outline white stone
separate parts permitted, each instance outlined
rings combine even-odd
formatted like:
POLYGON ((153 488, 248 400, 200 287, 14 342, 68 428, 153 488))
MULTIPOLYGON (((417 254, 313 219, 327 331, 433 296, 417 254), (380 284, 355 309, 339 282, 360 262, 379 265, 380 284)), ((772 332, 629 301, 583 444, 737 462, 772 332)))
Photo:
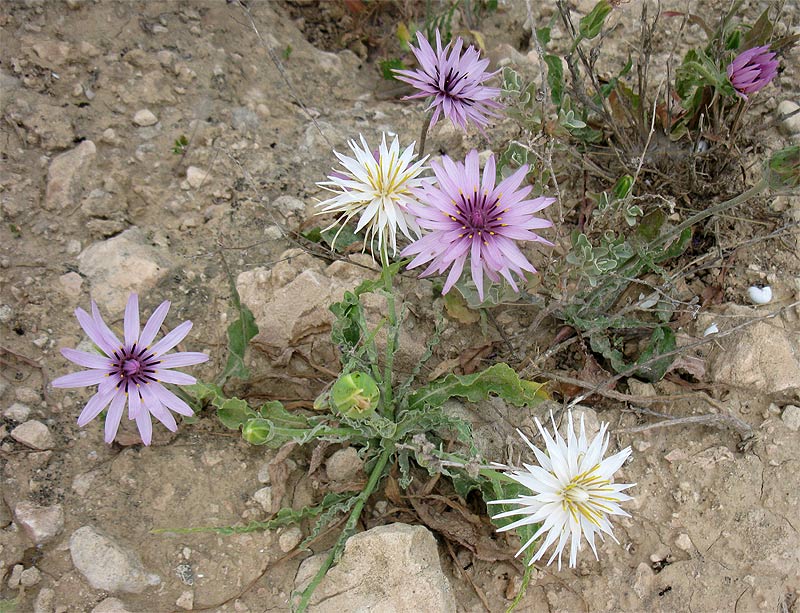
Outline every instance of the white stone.
POLYGON ((198 189, 202 186, 207 185, 210 181, 210 174, 206 171, 200 168, 193 166, 189 166, 186 171, 186 179, 190 187, 194 189, 198 189))
POLYGON ((770 286, 759 287, 757 286, 752 286, 748 288, 748 297, 753 304, 759 305, 768 304, 772 299, 772 290, 770 286))
POLYGON ((146 573, 139 558, 135 552, 119 544, 110 537, 89 526, 82 526, 70 536, 69 548, 73 563, 78 571, 82 574, 93 588, 113 592, 121 592, 140 593, 149 587, 160 584, 160 577, 146 573))
POLYGON ((103 131, 101 137, 101 141, 107 144, 112 145, 117 145, 119 142, 118 136, 113 128, 108 128, 103 131))
MULTIPOLYGON (((758 321, 724 337, 710 347, 707 362, 708 379, 718 384, 746 389, 752 393, 789 393, 800 388, 800 333, 796 329, 786 328, 779 317, 771 320, 758 321)), ((732 326, 751 321, 760 313, 753 308, 736 305, 728 305, 720 311, 728 319, 727 326, 732 326)))
POLYGON ((267 513, 272 513, 272 494, 271 487, 267 486, 262 488, 258 490, 254 493, 253 498, 267 513))
POLYGON ((15 521, 32 541, 38 545, 51 540, 62 532, 64 525, 64 515, 62 507, 58 504, 46 508, 23 500, 14 507, 14 517, 15 521))
POLYGON ((112 597, 108 597, 102 601, 92 609, 91 613, 133 613, 128 610, 123 602, 116 598, 112 597))
POLYGON ((186 610, 193 610, 194 593, 190 590, 186 590, 181 593, 175 604, 179 607, 186 610))
POLYGON ((73 271, 71 271, 60 276, 58 280, 62 291, 66 296, 72 299, 76 299, 81 296, 83 279, 79 274, 73 271))
POLYGON ((21 564, 17 564, 13 566, 10 576, 8 580, 8 587, 13 590, 18 588, 20 584, 22 573, 25 567, 21 564))
POLYGON ((45 194, 44 207, 49 210, 67 212, 72 208, 76 206, 86 186, 86 174, 96 156, 96 147, 92 141, 86 140, 73 149, 57 156, 50 163, 45 194))
POLYGON ((155 286, 157 282, 167 274, 171 265, 165 253, 149 245, 144 234, 139 228, 131 228, 119 235, 104 241, 94 243, 84 250, 78 258, 80 271, 91 283, 91 294, 101 307, 108 310, 110 316, 117 316, 124 308, 131 292, 143 293, 155 286))
POLYGON ((15 393, 15 397, 17 401, 27 404, 33 404, 39 402, 41 398, 39 392, 29 387, 21 386, 16 388, 15 393))
POLYGON ((780 127, 787 135, 792 136, 800 134, 800 104, 790 100, 784 100, 778 105, 777 110, 779 117, 782 117, 780 127))
POLYGON ((800 430, 800 407, 793 405, 785 405, 781 418, 787 428, 793 431, 796 431, 800 430))
POLYGON ((144 127, 153 125, 157 123, 158 119, 155 114, 148 109, 143 109, 136 112, 134 116, 133 121, 137 126, 144 127))
POLYGON ((293 550, 303 539, 303 534, 301 529, 296 526, 290 526, 280 533, 278 540, 281 551, 287 553, 293 550))
POLYGON ((363 468, 363 461, 359 458, 357 450, 353 447, 349 447, 336 451, 326 462, 326 474, 331 481, 340 482, 347 482, 353 480, 363 468))
POLYGON ((20 576, 20 585, 27 587, 31 587, 39 583, 41 579, 41 572, 34 566, 23 571, 20 576))
MULTIPOLYGON (((311 599, 311 609, 316 613, 369 612, 390 611, 394 613, 418 613, 424 611, 434 611, 438 613, 456 613, 455 598, 447 577, 442 571, 435 539, 426 527, 403 524, 392 524, 377 527, 351 537, 347 542, 340 562, 328 572, 316 589, 311 599)), ((295 580, 295 589, 304 589, 321 565, 328 553, 322 553, 302 561, 295 580)))
POLYGON ((689 535, 685 533, 681 533, 676 537, 675 542, 676 547, 681 550, 688 552, 692 550, 693 544, 689 535))
POLYGON ((7 419, 22 423, 27 420, 32 410, 27 405, 20 403, 14 403, 3 412, 3 416, 7 419))
POLYGON ((11 431, 11 437, 18 442, 30 448, 38 450, 45 450, 52 449, 55 445, 55 440, 45 424, 37 420, 29 420, 19 425, 11 431))
POLYGON ((264 462, 259 469, 257 475, 257 479, 260 483, 268 485, 271 483, 271 477, 269 471, 269 462, 264 462))
POLYGON ((33 613, 54 613, 55 593, 51 588, 44 587, 40 590, 34 602, 33 609, 33 613))
POLYGON ((82 248, 81 242, 76 239, 70 239, 67 243, 66 248, 67 254, 72 256, 76 256, 81 252, 82 248))

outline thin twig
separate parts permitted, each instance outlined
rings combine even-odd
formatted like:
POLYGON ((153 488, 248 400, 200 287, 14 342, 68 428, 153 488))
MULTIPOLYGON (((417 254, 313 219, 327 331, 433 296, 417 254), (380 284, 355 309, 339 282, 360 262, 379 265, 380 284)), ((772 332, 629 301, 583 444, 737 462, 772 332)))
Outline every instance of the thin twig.
POLYGON ((492 611, 485 594, 477 585, 472 578, 461 566, 454 551, 451 543, 448 539, 444 539, 448 552, 451 557, 453 564, 458 571, 459 575, 469 583, 473 589, 474 592, 481 602, 485 609, 489 613, 492 611))
MULTIPOLYGON (((14 357, 21 362, 39 371, 42 381, 42 393, 44 401, 49 405, 49 401, 47 389, 49 384, 49 380, 45 369, 43 365, 36 361, 5 347, 0 346, 0 351, 14 357)), ((1 361, 5 364, 11 366, 6 361, 1 361)))
POLYGON ((727 414, 709 414, 681 417, 671 417, 662 415, 642 407, 630 406, 632 411, 649 415, 656 415, 667 418, 658 422, 629 428, 615 429, 614 433, 636 433, 658 428, 691 424, 700 424, 718 427, 727 427, 736 430, 743 442, 751 440, 755 435, 753 428, 748 424, 734 416, 727 414))
POLYGON ((636 364, 613 376, 599 383, 586 392, 577 396, 568 404, 567 408, 572 408, 590 396, 597 393, 622 378, 634 374, 637 370, 670 356, 677 355, 735 333, 756 323, 774 318, 787 311, 800 305, 800 301, 796 301, 784 307, 760 317, 756 317, 747 321, 728 330, 717 333, 678 348, 668 352, 661 353, 640 364, 636 364))
POLYGON ((270 45, 265 41, 257 27, 249 8, 245 3, 240 0, 236 0, 236 4, 240 7, 247 17, 253 30, 256 34, 261 44, 266 50, 272 61, 275 65, 286 85, 289 93, 294 101, 298 105, 311 121, 319 132, 330 149, 334 147, 322 130, 315 118, 310 112, 303 102, 295 92, 281 61, 270 45))

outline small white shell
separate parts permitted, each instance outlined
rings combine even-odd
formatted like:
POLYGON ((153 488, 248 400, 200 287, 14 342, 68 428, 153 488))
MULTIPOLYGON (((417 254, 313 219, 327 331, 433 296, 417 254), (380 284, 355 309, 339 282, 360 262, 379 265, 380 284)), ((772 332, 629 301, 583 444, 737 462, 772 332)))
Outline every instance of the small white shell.
POLYGON ((769 303, 772 299, 772 291, 770 286, 765 286, 761 288, 757 286, 752 286, 747 289, 750 300, 753 304, 760 305, 769 303))
POLYGON ((703 337, 705 337, 713 334, 717 334, 719 331, 718 327, 716 323, 712 323, 711 325, 707 327, 705 331, 703 333, 703 337))

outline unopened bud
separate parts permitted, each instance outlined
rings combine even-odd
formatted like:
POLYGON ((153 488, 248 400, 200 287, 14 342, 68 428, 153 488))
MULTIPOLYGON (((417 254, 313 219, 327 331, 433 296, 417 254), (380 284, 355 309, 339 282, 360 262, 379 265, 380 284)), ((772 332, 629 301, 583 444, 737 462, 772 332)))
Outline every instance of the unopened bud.
POLYGON ((366 373, 356 371, 342 376, 333 385, 330 396, 332 409, 339 413, 353 419, 361 419, 373 414, 379 402, 380 396, 380 391, 374 379, 366 373))
POLYGON ((271 422, 262 418, 252 418, 244 424, 242 431, 242 436, 244 440, 253 445, 262 445, 267 443, 272 437, 271 422))

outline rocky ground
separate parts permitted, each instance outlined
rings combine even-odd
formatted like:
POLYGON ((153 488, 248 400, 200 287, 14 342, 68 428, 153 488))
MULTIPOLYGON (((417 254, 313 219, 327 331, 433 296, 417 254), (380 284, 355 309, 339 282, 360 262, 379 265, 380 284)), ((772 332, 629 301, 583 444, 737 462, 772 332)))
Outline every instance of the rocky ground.
MULTIPOLYGON (((158 427, 152 447, 138 445, 135 430, 125 423, 118 444, 106 446, 98 422, 79 430, 74 421, 89 395, 86 390, 53 390, 47 381, 71 370, 57 349, 88 344, 71 313, 94 298, 112 321, 120 317, 129 292, 138 291, 144 312, 171 299, 170 327, 189 317, 196 325, 185 346, 210 353, 212 361, 192 373, 212 378, 225 360, 225 327, 231 315, 228 269, 261 328, 252 350, 253 379, 238 391, 305 406, 332 377, 338 364, 327 340, 327 303, 376 270, 365 255, 334 262, 297 238, 297 230, 312 227, 317 185, 333 164, 332 147, 342 151, 359 132, 375 143, 381 131, 397 132, 405 142, 418 136, 421 107, 401 100, 382 79, 364 45, 324 52, 297 3, 251 2, 253 23, 240 7, 220 1, 125 2, 30 0, 0 6, 0 153, 0 366, 2 497, 0 504, 0 597, 36 613, 199 610, 286 611, 291 591, 309 579, 320 559, 296 548, 308 526, 230 536, 152 534, 154 528, 231 525, 266 518, 282 506, 303 507, 324 491, 364 478, 354 450, 328 449, 323 470, 309 476, 309 458, 298 452, 285 462, 287 479, 273 484, 269 469, 274 453, 249 446, 206 414, 174 435, 158 427), (182 135, 188 144, 173 151, 182 135)), ((800 329, 798 308, 785 308, 800 298, 796 236, 788 232, 742 247, 726 275, 722 303, 704 310, 681 331, 687 343, 715 322, 722 331, 780 310, 779 316, 758 321, 697 349, 692 393, 670 380, 653 386, 632 380, 618 389, 623 400, 595 397, 585 416, 612 422, 618 446, 633 445, 634 457, 621 471, 620 480, 637 483, 628 518, 615 523, 620 544, 604 543, 598 563, 585 551, 577 570, 538 566, 520 611, 797 611, 800 586, 800 329), (626 433, 646 423, 625 408, 638 405, 677 417, 728 411, 756 433, 745 447, 734 430, 693 424, 626 433), (750 306, 745 289, 754 282, 771 284, 775 299, 763 307, 750 306)), ((483 561, 424 527, 395 523, 384 499, 368 506, 367 530, 349 541, 345 555, 314 596, 316 611, 503 611, 519 587, 519 566, 483 561)), ((500 308, 496 330, 450 319, 432 367, 453 368, 465 351, 480 357, 505 334, 528 359, 547 349, 558 327, 554 321, 530 331, 531 308, 500 308)), ((481 24, 492 58, 537 75, 535 56, 528 56, 524 3, 504 3, 481 24)), ((764 148, 778 148, 799 137, 798 117, 780 120, 800 96, 797 62, 759 100, 753 121, 763 126, 764 148)), ((800 218, 797 195, 764 200, 758 220, 743 210, 717 230, 722 243, 763 236, 800 218)), ((489 403, 458 409, 469 412, 484 440, 497 454, 532 417, 489 403)), ((402 284, 412 307, 403 369, 413 362, 416 346, 431 327, 430 287, 408 277, 402 284)), ((460 157, 471 148, 500 150, 508 128, 504 123, 485 140, 441 125, 430 135, 429 150, 460 157)), ((535 4, 536 24, 550 18, 553 7, 535 4)), ((559 249, 532 255, 539 267, 558 256, 559 249)), ((621 7, 621 21, 639 12, 634 1, 621 7)), ((578 199, 564 194, 565 208, 578 199)), ((328 534, 315 549, 331 545, 328 534)), ((757 16, 757 2, 744 8, 757 16)))

